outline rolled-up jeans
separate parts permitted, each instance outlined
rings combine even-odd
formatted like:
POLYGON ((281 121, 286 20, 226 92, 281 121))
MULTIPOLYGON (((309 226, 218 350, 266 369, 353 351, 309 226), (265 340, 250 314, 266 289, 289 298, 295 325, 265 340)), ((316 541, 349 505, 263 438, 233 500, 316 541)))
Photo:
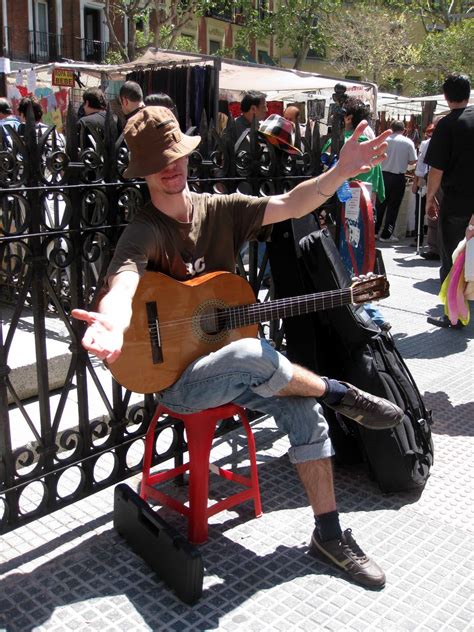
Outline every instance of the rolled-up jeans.
POLYGON ((281 397, 275 395, 292 380, 293 368, 288 359, 277 351, 265 340, 247 338, 229 344, 217 351, 201 357, 190 364, 175 384, 157 394, 159 401, 170 410, 181 414, 192 413, 232 402, 243 407, 273 416, 278 428, 288 435, 290 446, 288 453, 291 463, 327 458, 334 454, 328 432, 328 426, 320 405, 314 397, 281 397))

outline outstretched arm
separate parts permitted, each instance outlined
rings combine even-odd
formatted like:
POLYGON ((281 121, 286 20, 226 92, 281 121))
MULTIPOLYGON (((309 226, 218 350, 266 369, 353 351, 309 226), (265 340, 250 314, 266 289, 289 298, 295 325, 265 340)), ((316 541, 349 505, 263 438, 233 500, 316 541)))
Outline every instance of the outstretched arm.
POLYGON ((316 178, 305 181, 287 193, 279 196, 273 196, 269 199, 264 216, 263 225, 266 225, 282 221, 286 219, 302 217, 321 205, 342 185, 344 181, 361 173, 366 173, 386 158, 387 143, 386 139, 393 131, 388 130, 372 140, 357 142, 369 123, 362 121, 356 128, 341 150, 338 162, 336 166, 316 178))
POLYGON ((139 280, 139 276, 136 272, 125 271, 113 277, 110 282, 110 290, 100 301, 97 312, 75 309, 71 313, 74 318, 86 322, 88 326, 82 340, 83 347, 102 360, 106 360, 110 364, 118 358, 122 350, 124 334, 130 323, 132 312, 132 302, 139 280))

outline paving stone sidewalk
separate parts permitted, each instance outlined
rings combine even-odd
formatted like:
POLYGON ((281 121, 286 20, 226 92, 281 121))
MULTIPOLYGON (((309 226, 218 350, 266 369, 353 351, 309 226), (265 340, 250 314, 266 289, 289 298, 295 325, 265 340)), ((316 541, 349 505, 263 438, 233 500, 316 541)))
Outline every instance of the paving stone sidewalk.
MULTIPOLYGON (((348 582, 342 574, 310 556, 307 544, 313 527, 312 514, 295 472, 286 455, 287 441, 268 419, 254 426, 264 515, 254 519, 250 502, 211 518, 209 542, 200 548, 205 562, 204 596, 193 608, 179 601, 115 532, 112 525, 113 487, 1 537, 0 543, 0 628, 9 632, 82 630, 233 631, 305 631, 320 630, 427 631, 474 630, 473 577, 473 485, 472 464, 474 424, 473 324, 461 331, 438 329, 426 323, 426 316, 442 313, 437 298, 437 263, 423 260, 406 243, 382 245, 392 294, 379 306, 393 326, 392 332, 434 416, 435 466, 421 498, 411 494, 383 495, 362 468, 336 469, 336 487, 343 527, 351 526, 358 541, 387 571, 387 587, 381 592, 371 592, 348 582)), ((224 464, 234 463, 246 467, 245 442, 238 432, 216 441, 213 458, 224 464)), ((163 514, 185 535, 185 522, 164 510, 163 514)), ((135 489, 139 478, 126 481, 135 489)))

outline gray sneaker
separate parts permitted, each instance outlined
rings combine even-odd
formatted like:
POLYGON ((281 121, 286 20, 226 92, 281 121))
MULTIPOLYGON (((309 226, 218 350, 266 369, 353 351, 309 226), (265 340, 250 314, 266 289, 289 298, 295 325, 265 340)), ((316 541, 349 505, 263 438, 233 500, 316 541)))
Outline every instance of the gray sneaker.
POLYGON ((328 541, 321 541, 318 536, 316 530, 313 533, 310 544, 311 552, 321 559, 332 564, 347 573, 354 582, 369 588, 380 589, 385 586, 385 575, 382 569, 362 551, 353 537, 351 529, 346 529, 342 534, 340 538, 333 539, 328 541))
POLYGON ((339 404, 324 404, 341 414, 352 419, 363 426, 372 429, 389 429, 395 427, 403 420, 404 412, 395 404, 385 399, 366 392, 346 382, 341 382, 349 389, 339 404))

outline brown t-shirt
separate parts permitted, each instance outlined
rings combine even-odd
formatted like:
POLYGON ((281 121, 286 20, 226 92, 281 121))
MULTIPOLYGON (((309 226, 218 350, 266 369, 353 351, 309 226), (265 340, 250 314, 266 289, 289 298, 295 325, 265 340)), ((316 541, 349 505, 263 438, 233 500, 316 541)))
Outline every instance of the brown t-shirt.
MULTIPOLYGON (((124 271, 134 271, 141 275, 147 270, 159 271, 179 280, 186 280, 196 275, 218 270, 235 272, 237 254, 245 241, 255 239, 258 234, 262 239, 261 227, 268 197, 257 198, 240 194, 218 195, 191 193, 193 208, 192 222, 180 222, 164 214, 150 202, 143 207, 124 231, 119 240, 107 273, 106 282, 112 276, 124 271)), ((267 234, 262 237, 268 238, 271 227, 267 227, 267 234)))

